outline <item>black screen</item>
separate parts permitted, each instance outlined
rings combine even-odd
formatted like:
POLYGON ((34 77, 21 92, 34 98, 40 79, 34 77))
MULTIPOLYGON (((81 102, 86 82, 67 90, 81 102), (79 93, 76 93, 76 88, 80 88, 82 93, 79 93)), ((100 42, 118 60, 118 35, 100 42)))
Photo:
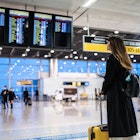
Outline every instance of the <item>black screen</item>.
POLYGON ((72 35, 72 17, 71 17, 55 16, 55 30, 54 37, 55 35, 54 40, 54 47, 57 48, 62 48, 64 49, 71 48, 72 41, 71 43, 72 35))
POLYGON ((28 36, 29 20, 29 12, 25 11, 13 10, 9 10, 9 22, 8 26, 9 24, 8 28, 9 26, 8 33, 8 44, 15 45, 28 45, 28 39, 27 35, 28 36))
POLYGON ((34 13, 34 18, 33 33, 33 45, 37 46, 41 46, 45 47, 48 46, 46 47, 51 47, 52 37, 51 38, 52 34, 52 15, 39 13, 34 13))

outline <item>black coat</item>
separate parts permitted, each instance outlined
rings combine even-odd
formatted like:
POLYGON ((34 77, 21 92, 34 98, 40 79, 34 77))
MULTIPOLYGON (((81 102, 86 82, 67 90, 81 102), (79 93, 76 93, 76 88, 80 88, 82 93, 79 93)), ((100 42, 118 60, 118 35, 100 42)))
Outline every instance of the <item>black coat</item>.
POLYGON ((13 91, 9 91, 9 101, 11 101, 15 99, 16 99, 15 93, 13 91))
POLYGON ((127 97, 122 90, 122 88, 120 87, 124 86, 125 79, 125 75, 126 69, 123 68, 117 59, 112 53, 107 60, 106 74, 104 78, 104 80, 102 88, 102 93, 105 95, 107 95, 107 116, 108 120, 109 136, 112 137, 124 137, 131 136, 135 135, 138 131, 137 129, 137 125, 136 118, 133 106, 132 99, 127 97))
POLYGON ((4 102, 7 102, 8 92, 8 91, 9 90, 6 89, 2 90, 2 91, 1 95, 4 102))

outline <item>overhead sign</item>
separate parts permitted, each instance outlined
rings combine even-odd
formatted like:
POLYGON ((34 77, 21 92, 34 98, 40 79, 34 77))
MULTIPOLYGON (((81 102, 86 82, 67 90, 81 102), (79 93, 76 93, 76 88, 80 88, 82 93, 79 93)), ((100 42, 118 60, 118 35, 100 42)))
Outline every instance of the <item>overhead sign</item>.
MULTIPOLYGON (((98 37, 93 37, 84 35, 83 38, 83 51, 96 52, 108 53, 111 52, 107 50, 107 43, 106 39, 107 39, 106 37, 96 36, 98 37)), ((124 43, 126 47, 127 52, 130 54, 140 54, 140 41, 136 40, 124 40, 124 43)))
POLYGON ((22 81, 17 81, 17 85, 32 85, 32 80, 24 80, 22 81))

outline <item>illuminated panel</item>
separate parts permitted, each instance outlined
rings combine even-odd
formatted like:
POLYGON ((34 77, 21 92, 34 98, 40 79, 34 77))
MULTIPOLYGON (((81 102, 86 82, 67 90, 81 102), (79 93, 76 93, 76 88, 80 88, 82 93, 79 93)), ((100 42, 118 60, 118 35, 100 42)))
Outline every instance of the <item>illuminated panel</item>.
POLYGON ((67 17, 57 16, 55 18, 55 32, 67 33, 71 33, 71 32, 72 28, 71 30, 72 22, 72 18, 71 17, 67 17))
POLYGON ((45 14, 39 13, 35 13, 34 16, 34 25, 33 30, 34 28, 33 33, 33 45, 38 46, 51 46, 51 42, 52 30, 52 15, 45 14))
POLYGON ((5 25, 5 9, 1 8, 0 9, 0 45, 3 44, 4 44, 4 40, 5 34, 4 35, 5 25))
POLYGON ((64 48, 68 49, 66 48, 71 48, 72 40, 72 17, 71 17, 55 16, 55 32, 54 43, 54 47, 57 48, 61 48, 66 49, 64 48))
POLYGON ((9 10, 9 36, 8 43, 11 44, 16 45, 21 44, 19 45, 24 45, 27 40, 24 39, 27 37, 24 37, 28 34, 26 34, 29 24, 28 26, 29 22, 28 24, 29 20, 28 22, 29 18, 29 12, 23 11, 13 10, 9 10))
POLYGON ((0 8, 0 26, 5 26, 5 9, 0 8))

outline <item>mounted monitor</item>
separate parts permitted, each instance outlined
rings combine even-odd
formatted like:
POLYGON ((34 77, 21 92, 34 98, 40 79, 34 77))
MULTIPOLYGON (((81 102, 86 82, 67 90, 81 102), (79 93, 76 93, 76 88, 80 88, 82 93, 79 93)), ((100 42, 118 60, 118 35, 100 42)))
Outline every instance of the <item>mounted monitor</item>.
POLYGON ((52 15, 48 14, 40 13, 34 13, 33 31, 33 46, 40 47, 50 48, 52 45, 52 38, 53 32, 52 34, 53 28, 52 30, 53 26, 52 15))
POLYGON ((29 37, 29 12, 27 11, 17 10, 9 9, 8 18, 8 42, 7 40, 8 45, 17 46, 25 46, 29 45, 29 39, 28 41, 29 37))
POLYGON ((57 49, 71 49, 72 43, 72 17, 61 16, 55 15, 54 20, 55 27, 54 36, 54 48, 57 49))
POLYGON ((1 8, 0 9, 0 45, 3 45, 4 43, 5 29, 5 9, 1 8))

